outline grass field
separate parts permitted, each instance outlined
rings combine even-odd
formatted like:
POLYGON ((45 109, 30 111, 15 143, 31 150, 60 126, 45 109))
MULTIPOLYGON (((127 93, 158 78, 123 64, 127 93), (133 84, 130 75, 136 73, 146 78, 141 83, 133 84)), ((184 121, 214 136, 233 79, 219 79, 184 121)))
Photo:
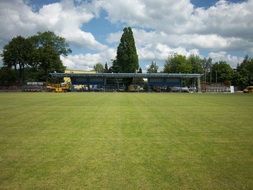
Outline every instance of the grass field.
POLYGON ((0 93, 0 189, 208 189, 212 190, 217 189, 253 189, 253 96, 242 94, 238 95, 222 94, 172 94, 104 93, 68 93, 64 94, 46 93, 0 93))

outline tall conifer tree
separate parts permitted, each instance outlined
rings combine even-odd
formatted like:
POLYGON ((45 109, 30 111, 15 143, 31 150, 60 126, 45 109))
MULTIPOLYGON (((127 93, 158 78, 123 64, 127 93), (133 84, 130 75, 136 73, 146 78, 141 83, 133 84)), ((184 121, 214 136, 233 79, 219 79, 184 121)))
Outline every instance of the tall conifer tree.
POLYGON ((114 60, 113 65, 113 71, 119 73, 135 73, 138 69, 139 68, 138 57, 136 49, 135 42, 133 35, 133 33, 131 27, 127 27, 123 29, 123 34, 120 40, 120 43, 117 49, 117 53, 116 60, 114 60))

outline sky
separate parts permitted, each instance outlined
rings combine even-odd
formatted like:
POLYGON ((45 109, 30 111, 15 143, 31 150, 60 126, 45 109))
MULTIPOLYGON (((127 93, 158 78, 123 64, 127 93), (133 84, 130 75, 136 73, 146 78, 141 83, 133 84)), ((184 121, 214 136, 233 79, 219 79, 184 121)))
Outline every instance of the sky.
POLYGON ((43 0, 0 0, 0 52, 7 43, 14 37, 20 35, 26 37, 36 34, 37 32, 52 31, 56 34, 65 38, 73 52, 67 56, 61 56, 64 65, 69 69, 74 69, 91 70, 95 64, 99 62, 103 64, 107 63, 111 66, 111 60, 116 58, 116 50, 124 27, 132 27, 136 44, 140 65, 144 73, 152 61, 156 61, 159 65, 159 69, 162 70, 166 58, 176 53, 188 56, 193 54, 202 57, 211 58, 215 61, 226 61, 233 67, 240 63, 246 55, 253 56, 253 0, 181 0, 177 1, 173 0, 43 0))

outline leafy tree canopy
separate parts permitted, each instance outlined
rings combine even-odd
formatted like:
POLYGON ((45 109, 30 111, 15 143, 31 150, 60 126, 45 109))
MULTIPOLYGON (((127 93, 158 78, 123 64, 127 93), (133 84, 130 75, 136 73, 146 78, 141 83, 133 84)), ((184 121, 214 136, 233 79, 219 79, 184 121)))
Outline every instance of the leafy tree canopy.
POLYGON ((237 66, 237 71, 234 76, 233 81, 234 84, 237 85, 242 88, 242 89, 246 87, 246 86, 253 85, 253 58, 246 56, 243 61, 242 63, 237 66))
POLYGON ((230 66, 229 64, 228 64, 224 61, 219 61, 221 62, 216 62, 212 67, 212 76, 213 82, 217 82, 219 83, 229 81, 231 81, 233 76, 233 70, 230 66))
POLYGON ((167 73, 191 73, 192 69, 192 65, 188 63, 186 56, 176 54, 172 56, 167 58, 166 62, 164 66, 164 72, 167 73))
POLYGON ((67 56, 68 54, 72 52, 70 48, 69 47, 68 43, 66 42, 64 38, 56 35, 52 32, 50 31, 46 31, 48 32, 42 32, 44 33, 39 32, 35 35, 31 37, 30 38, 31 42, 32 41, 36 48, 45 48, 49 47, 53 48, 54 51, 59 55, 63 55, 67 56))
POLYGON ((188 64, 192 65, 191 66, 191 72, 194 73, 203 73, 204 71, 204 67, 203 69, 204 61, 206 60, 201 59, 199 56, 195 55, 190 55, 187 59, 188 64))
POLYGON ((2 55, 3 59, 4 66, 9 68, 10 69, 14 68, 15 72, 18 70, 19 71, 18 74, 19 80, 20 82, 23 81, 24 77, 24 68, 30 64, 31 62, 33 49, 32 48, 32 44, 30 40, 28 40, 21 36, 16 36, 18 37, 13 38, 8 44, 4 46, 2 55))
POLYGON ((102 64, 101 63, 97 63, 94 67, 94 70, 98 73, 103 73, 104 72, 104 68, 102 64))
POLYGON ((8 67, 9 69, 13 69, 18 72, 18 80, 22 83, 25 79, 27 75, 26 73, 27 71, 37 73, 33 75, 29 74, 29 75, 34 77, 34 80, 43 80, 43 81, 47 80, 48 73, 54 71, 63 72, 65 69, 60 59, 60 55, 67 55, 72 52, 69 47, 64 38, 57 36, 53 32, 49 32, 38 33, 35 35, 27 38, 21 37, 23 36, 18 36, 12 39, 8 44, 4 46, 3 52, 1 56, 3 57, 4 67, 8 67))

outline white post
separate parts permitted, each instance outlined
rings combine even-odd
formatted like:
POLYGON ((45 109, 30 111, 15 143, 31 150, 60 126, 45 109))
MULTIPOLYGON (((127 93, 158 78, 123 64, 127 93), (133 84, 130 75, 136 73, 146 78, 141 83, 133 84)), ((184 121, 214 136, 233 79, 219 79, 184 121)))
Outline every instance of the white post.
POLYGON ((200 77, 198 77, 197 80, 197 87, 198 93, 201 93, 201 88, 200 77))

